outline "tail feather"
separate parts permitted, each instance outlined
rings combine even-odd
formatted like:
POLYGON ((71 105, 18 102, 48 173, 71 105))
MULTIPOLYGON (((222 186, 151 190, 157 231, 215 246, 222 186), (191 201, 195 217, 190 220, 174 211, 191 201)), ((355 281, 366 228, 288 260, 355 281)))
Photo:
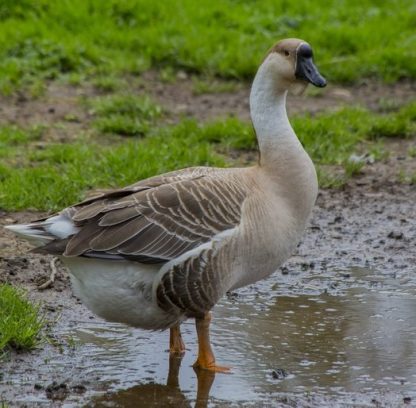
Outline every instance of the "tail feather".
POLYGON ((25 239, 35 246, 37 247, 46 245, 53 241, 67 240, 69 237, 78 232, 78 228, 74 224, 69 216, 65 212, 46 219, 27 224, 6 225, 5 228, 13 232, 17 235, 25 239))
POLYGON ((55 238, 42 228, 42 223, 35 223, 33 224, 24 224, 6 225, 4 228, 13 232, 20 237, 28 241, 32 244, 36 246, 41 246, 46 244, 55 239, 55 238))

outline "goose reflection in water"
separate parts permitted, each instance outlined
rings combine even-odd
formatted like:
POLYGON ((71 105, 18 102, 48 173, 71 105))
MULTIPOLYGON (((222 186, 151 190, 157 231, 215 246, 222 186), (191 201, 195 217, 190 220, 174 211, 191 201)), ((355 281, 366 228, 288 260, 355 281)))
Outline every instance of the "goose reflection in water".
POLYGON ((169 358, 169 369, 167 377, 166 385, 150 383, 137 385, 127 389, 112 393, 108 393, 93 400, 91 405, 87 405, 96 408, 112 407, 135 408, 139 407, 154 408, 163 408, 167 407, 182 408, 192 407, 199 408, 206 408, 208 404, 209 393, 215 378, 215 372, 197 368, 194 368, 197 378, 197 393, 195 402, 192 406, 192 399, 186 397, 179 387, 179 374, 182 358, 181 356, 172 354, 169 358))

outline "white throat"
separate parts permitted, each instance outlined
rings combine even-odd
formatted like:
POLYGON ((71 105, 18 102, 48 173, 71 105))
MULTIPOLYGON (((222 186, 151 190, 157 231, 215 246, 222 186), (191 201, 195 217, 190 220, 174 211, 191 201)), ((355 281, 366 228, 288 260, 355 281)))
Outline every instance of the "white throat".
POLYGON ((254 80, 250 96, 250 104, 252 120, 257 136, 260 152, 260 167, 274 183, 276 193, 290 204, 292 210, 298 219, 306 221, 316 198, 318 186, 315 169, 311 160, 298 139, 288 119, 286 111, 286 100, 287 90, 290 85, 276 73, 275 61, 268 58, 259 69, 254 80))
POLYGON ((265 166, 271 165, 275 162, 285 157, 287 158, 287 154, 303 149, 293 130, 288 118, 286 110, 286 104, 287 86, 284 86, 283 82, 273 70, 273 64, 267 59, 260 67, 254 79, 250 95, 250 108, 252 121, 258 140, 260 152, 260 165, 265 166))

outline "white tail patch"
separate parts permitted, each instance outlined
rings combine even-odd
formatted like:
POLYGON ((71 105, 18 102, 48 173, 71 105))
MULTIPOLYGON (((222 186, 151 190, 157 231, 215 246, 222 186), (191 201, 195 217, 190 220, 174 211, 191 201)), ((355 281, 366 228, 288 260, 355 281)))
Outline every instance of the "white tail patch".
POLYGON ((72 220, 63 214, 59 214, 44 221, 30 224, 24 224, 8 225, 4 227, 36 246, 42 246, 55 239, 64 239, 78 232, 78 228, 73 224, 72 220))
POLYGON ((59 215, 49 218, 42 223, 42 227, 50 234, 57 238, 64 239, 78 232, 78 228, 74 224, 71 219, 63 214, 59 214, 59 215))

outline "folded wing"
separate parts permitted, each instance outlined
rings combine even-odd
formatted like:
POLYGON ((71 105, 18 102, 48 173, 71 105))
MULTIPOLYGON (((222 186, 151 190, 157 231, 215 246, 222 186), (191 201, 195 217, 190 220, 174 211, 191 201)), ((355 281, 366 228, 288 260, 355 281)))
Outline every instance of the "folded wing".
POLYGON ((247 193, 245 188, 233 177, 209 168, 196 168, 185 171, 170 173, 143 181, 127 188, 106 193, 65 210, 79 231, 68 239, 46 245, 43 250, 47 252, 48 246, 56 252, 56 248, 60 246, 64 256, 81 256, 111 259, 125 259, 145 263, 162 263, 167 262, 200 245, 211 240, 216 235, 239 224, 241 215, 241 207, 247 193))

